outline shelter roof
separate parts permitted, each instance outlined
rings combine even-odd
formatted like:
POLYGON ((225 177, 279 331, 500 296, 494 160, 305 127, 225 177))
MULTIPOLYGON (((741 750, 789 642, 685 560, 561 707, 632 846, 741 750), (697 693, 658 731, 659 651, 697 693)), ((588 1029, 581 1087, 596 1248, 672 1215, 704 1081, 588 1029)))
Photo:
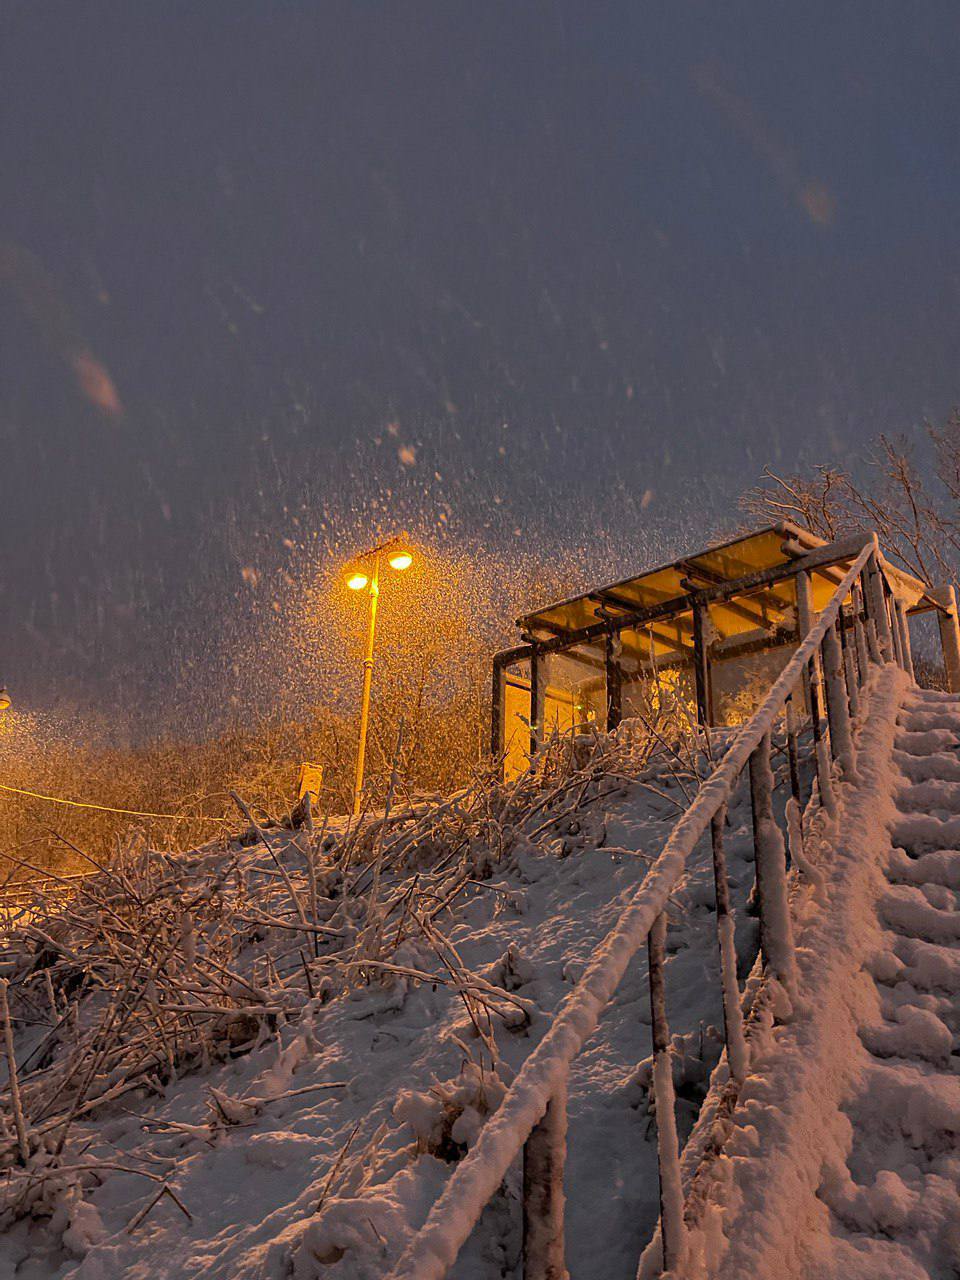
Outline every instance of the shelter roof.
MULTIPOLYGON (((635 629, 619 629, 622 649, 643 661, 681 654, 692 646, 693 617, 691 593, 735 582, 758 572, 787 567, 804 552, 826 545, 824 540, 787 521, 749 533, 641 573, 542 607, 516 620, 525 634, 536 640, 560 639, 606 620, 615 621, 637 611, 659 607, 675 601, 676 607, 653 621, 645 621, 635 629)), ((709 605, 709 622, 715 640, 739 643, 796 629, 796 580, 786 572, 782 580, 751 587, 709 605)), ((884 561, 883 566, 895 594, 913 611, 934 607, 923 582, 884 561)), ((851 561, 840 559, 811 573, 815 610, 823 609, 851 561)), ((589 659, 590 650, 602 650, 602 637, 578 643, 576 655, 589 659)))

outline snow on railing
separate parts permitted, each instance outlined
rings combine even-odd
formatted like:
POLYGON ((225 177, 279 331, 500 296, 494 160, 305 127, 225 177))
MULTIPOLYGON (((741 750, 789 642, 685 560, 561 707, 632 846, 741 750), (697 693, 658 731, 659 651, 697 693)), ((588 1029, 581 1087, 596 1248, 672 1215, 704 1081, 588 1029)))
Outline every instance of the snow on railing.
POLYGON ((456 1168, 420 1230, 406 1248, 388 1280, 442 1280, 515 1159, 523 1151, 523 1273, 525 1280, 564 1280, 563 1176, 566 1142, 566 1091, 569 1066, 594 1030, 637 950, 648 944, 653 1046, 653 1073, 660 1179, 660 1235, 664 1270, 671 1268, 684 1258, 686 1233, 663 978, 667 903, 698 840, 711 828, 727 1065, 734 1090, 743 1082, 749 1059, 736 966, 723 843, 723 818, 734 788, 746 767, 751 787, 761 955, 765 973, 779 983, 788 1000, 795 990, 795 962, 787 894, 786 849, 772 804, 771 736, 780 712, 785 708, 794 818, 788 822, 792 860, 801 865, 796 705, 808 706, 814 742, 819 803, 834 812, 834 766, 848 782, 856 778, 856 757, 850 722, 872 664, 895 661, 905 666, 907 648, 897 630, 901 621, 880 568, 876 534, 862 534, 814 551, 795 562, 800 629, 806 636, 750 721, 743 727, 672 832, 620 920, 599 945, 574 991, 564 1001, 543 1038, 530 1053, 478 1140, 456 1168), (823 612, 813 620, 810 571, 853 557, 853 562, 823 612))

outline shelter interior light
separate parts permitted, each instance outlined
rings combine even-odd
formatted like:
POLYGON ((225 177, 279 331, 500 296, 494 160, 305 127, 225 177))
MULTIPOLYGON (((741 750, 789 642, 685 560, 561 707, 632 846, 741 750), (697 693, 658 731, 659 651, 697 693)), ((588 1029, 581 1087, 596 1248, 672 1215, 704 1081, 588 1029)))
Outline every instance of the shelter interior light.
POLYGON ((347 580, 348 587, 353 590, 360 590, 367 586, 369 580, 366 574, 359 572, 354 572, 347 580))
POLYGON ((389 563, 390 567, 396 570, 401 571, 409 568, 413 561, 413 557, 411 553, 407 551, 399 551, 389 557, 389 563))

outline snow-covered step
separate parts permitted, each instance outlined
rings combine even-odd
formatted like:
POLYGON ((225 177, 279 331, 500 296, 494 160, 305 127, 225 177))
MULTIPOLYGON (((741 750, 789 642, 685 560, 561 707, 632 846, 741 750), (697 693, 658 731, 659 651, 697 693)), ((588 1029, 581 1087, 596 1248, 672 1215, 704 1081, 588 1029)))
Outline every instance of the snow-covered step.
POLYGON ((905 705, 925 703, 930 704, 953 704, 960 708, 960 693, 941 690, 914 688, 905 701, 905 705))
POLYGON ((896 744, 897 750, 916 756, 926 756, 933 752, 956 751, 960 746, 960 737, 956 729, 944 728, 934 728, 916 731, 905 728, 897 734, 896 744))
POLYGON ((951 814, 960 814, 960 782, 933 777, 921 782, 913 782, 899 791, 897 797, 898 808, 904 812, 920 812, 934 815, 939 811, 951 814))
POLYGON ((879 1058, 900 1058, 906 1060, 918 1058, 937 1066, 948 1066, 954 1046, 954 1036, 949 1026, 931 1009, 912 1003, 904 1003, 891 1008, 883 1023, 865 1025, 859 1029, 860 1039, 870 1053, 879 1058))
POLYGON ((892 1065, 878 1062, 870 1065, 861 1095, 862 1103, 877 1113, 896 1116, 900 1129, 920 1147, 929 1146, 939 1138, 960 1134, 960 1077, 934 1070, 927 1066, 913 1063, 892 1065))
POLYGON ((893 953, 888 953, 891 962, 886 974, 890 981, 905 982, 921 990, 933 993, 940 991, 953 995, 960 994, 960 952, 955 948, 925 941, 920 938, 897 938, 893 953))
POLYGON ((937 849, 960 849, 960 816, 945 820, 926 814, 907 814, 895 822, 892 833, 893 842, 904 848, 908 853, 918 854, 937 849))
POLYGON ((952 752, 932 752, 926 755, 917 755, 904 751, 895 750, 893 754, 894 763, 910 782, 920 782, 933 779, 948 781, 960 781, 960 751, 952 752))
POLYGON ((944 886, 955 890, 960 889, 960 852, 955 850, 937 849, 912 858, 903 848, 893 848, 888 858, 887 875, 894 882, 918 885, 928 884, 944 886))
POLYGON ((891 928, 907 936, 943 944, 960 944, 960 913, 956 909, 955 895, 944 889, 942 893, 951 894, 949 908, 935 906, 930 902, 931 886, 901 885, 890 885, 880 898, 879 907, 882 917, 891 928))
POLYGON ((907 710, 902 713, 898 723, 902 730, 912 733, 923 732, 933 732, 944 730, 956 733, 958 725, 958 712, 952 708, 944 708, 907 710))

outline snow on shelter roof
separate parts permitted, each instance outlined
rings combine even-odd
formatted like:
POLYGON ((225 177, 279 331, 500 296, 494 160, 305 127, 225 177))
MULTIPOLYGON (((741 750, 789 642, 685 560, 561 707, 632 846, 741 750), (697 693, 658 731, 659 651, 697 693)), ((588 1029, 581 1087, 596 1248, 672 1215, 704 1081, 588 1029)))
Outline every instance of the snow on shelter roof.
MULTIPOLYGON (((692 649, 693 623, 691 592, 719 587, 759 572, 785 566, 784 579, 748 588, 709 604, 709 621, 717 640, 735 645, 763 638, 766 644, 786 643, 796 632, 796 578, 789 575, 789 566, 803 552, 826 545, 825 540, 787 521, 742 536, 636 575, 545 606, 516 620, 526 637, 562 646, 566 635, 578 651, 570 656, 588 658, 591 649, 603 649, 604 637, 579 638, 575 633, 644 610, 677 604, 656 619, 643 621, 636 627, 616 627, 624 651, 634 650, 641 659, 681 654, 692 649)), ((883 567, 892 590, 912 612, 935 607, 923 582, 883 560, 883 567)), ((850 562, 841 558, 836 563, 817 568, 811 574, 814 609, 824 609, 850 562)))

